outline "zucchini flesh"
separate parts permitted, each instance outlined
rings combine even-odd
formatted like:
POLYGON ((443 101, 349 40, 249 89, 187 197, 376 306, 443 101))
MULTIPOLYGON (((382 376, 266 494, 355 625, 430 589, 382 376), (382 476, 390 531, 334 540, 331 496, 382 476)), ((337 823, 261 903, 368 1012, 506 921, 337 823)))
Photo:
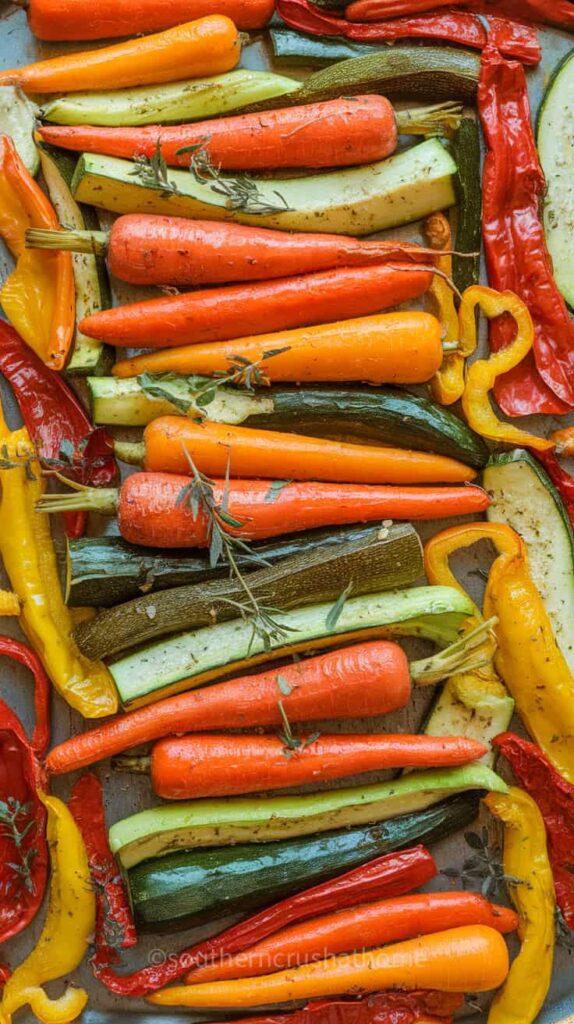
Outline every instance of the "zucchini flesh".
POLYGON ((248 104, 273 97, 281 97, 299 89, 299 81, 266 71, 245 69, 241 68, 218 76, 107 92, 81 93, 69 94, 51 101, 42 110, 43 119, 50 122, 69 125, 124 126, 138 126, 161 123, 174 123, 204 119, 240 109, 248 104))
POLYGON ((482 198, 480 130, 478 120, 473 117, 463 118, 453 141, 453 151, 458 169, 455 184, 457 195, 457 228, 455 250, 459 253, 477 253, 474 258, 465 258, 459 255, 453 255, 453 279, 460 292, 480 281, 480 256, 482 236, 482 198))
MULTIPOLYGON (((389 542, 388 536, 350 541, 330 550, 319 549, 301 553, 274 566, 262 568, 245 576, 254 597, 263 602, 272 594, 278 594, 277 602, 283 610, 301 605, 336 600, 350 582, 355 582, 355 593, 365 594, 401 586, 405 583, 403 566, 407 556, 402 538, 389 542)), ((219 580, 167 590, 159 594, 139 597, 133 601, 104 611, 98 616, 79 625, 74 632, 74 638, 81 651, 91 658, 100 659, 171 633, 208 626, 216 622, 237 618, 237 603, 245 602, 245 590, 236 578, 219 580)), ((422 547, 416 559, 408 565, 407 576, 423 574, 422 547)), ((407 542, 406 546, 412 553, 412 545, 407 542)))
POLYGON ((429 845, 469 825, 478 815, 478 797, 469 791, 414 814, 407 814, 372 826, 341 830, 322 835, 281 841, 271 844, 216 847, 172 854, 142 863, 127 873, 128 888, 138 927, 150 931, 171 931, 206 921, 213 923, 237 912, 246 915, 257 909, 366 862, 375 857, 419 843, 429 845))
MULTIPOLYGON (((67 604, 72 607, 105 607, 153 592, 226 576, 229 569, 223 564, 211 568, 208 553, 184 552, 158 553, 157 549, 148 549, 130 545, 118 537, 101 536, 67 540, 65 591, 67 604)), ((283 536, 269 542, 252 544, 250 549, 267 563, 274 564, 280 560, 316 550, 327 553, 347 542, 374 542, 380 530, 378 526, 360 524, 331 529, 310 530, 303 533, 283 536)), ((390 546, 401 547, 404 555, 400 569, 404 576, 401 586, 412 585, 419 577, 420 542, 414 528, 409 523, 396 523, 389 526, 387 540, 390 546)), ((238 552, 236 557, 240 568, 249 571, 253 566, 252 560, 238 552)))
MULTIPOLYGON (((244 425, 261 429, 285 430, 312 436, 339 438, 360 442, 378 442, 450 456, 476 468, 482 468, 488 460, 489 452, 482 439, 454 414, 422 397, 397 388, 276 387, 253 393, 220 388, 206 410, 210 421, 244 425)), ((167 413, 189 411, 196 415, 193 405, 194 394, 203 383, 197 378, 172 374, 148 375, 143 378, 97 378, 88 380, 91 407, 95 424, 139 426, 167 413)))
POLYGON ((228 177, 213 183, 197 180, 187 170, 170 170, 171 192, 145 184, 135 172, 138 167, 130 161, 94 154, 83 154, 78 163, 72 186, 72 192, 77 201, 118 213, 152 213, 220 220, 233 220, 242 223, 288 230, 336 232, 341 234, 364 235, 419 220, 431 213, 455 205, 453 178, 457 165, 440 141, 433 138, 398 153, 386 160, 354 168, 288 179, 250 178, 257 191, 257 206, 230 209, 228 198, 221 190, 222 181, 232 188, 235 179, 228 177), (248 212, 263 205, 273 212, 248 212))
POLYGON ((40 166, 39 154, 34 140, 35 122, 37 114, 37 108, 16 85, 0 86, 0 131, 11 138, 18 154, 32 176, 36 175, 40 166))
MULTIPOLYGON (((113 350, 99 341, 89 337, 80 332, 77 325, 82 319, 108 307, 111 302, 104 261, 91 254, 73 253, 72 258, 76 292, 76 326, 71 355, 65 371, 70 375, 105 374, 109 371, 113 362, 113 350)), ((40 148, 40 160, 49 195, 61 224, 74 229, 87 230, 99 229, 97 218, 91 209, 80 207, 71 194, 70 186, 76 163, 75 157, 43 144, 40 148)))
POLYGON ((571 670, 574 671, 574 534, 570 520, 561 497, 543 468, 531 454, 524 450, 518 449, 511 452, 494 456, 484 471, 483 482, 493 501, 486 514, 490 521, 507 523, 522 536, 528 549, 528 561, 531 575, 540 593, 552 624, 556 640, 571 670))
POLYGON ((544 226, 547 245, 552 259, 554 275, 558 288, 568 304, 574 308, 574 284, 572 276, 572 268, 574 261, 574 140, 572 134, 572 123, 574 116, 574 50, 571 50, 558 66, 545 92, 538 117, 537 142, 540 159, 546 180, 546 190, 544 198, 544 226))
POLYGON ((297 652, 339 645, 354 639, 402 635, 426 637, 445 647, 457 639, 459 626, 472 612, 472 605, 468 598, 452 588, 432 586, 348 598, 336 623, 331 630, 327 621, 333 606, 330 602, 276 614, 273 619, 287 630, 284 636, 265 638, 255 634, 250 622, 238 619, 165 639, 121 659, 109 667, 125 709, 132 708, 220 677, 224 674, 297 652))
POLYGON ((291 837, 314 834, 342 827, 361 825, 423 810, 451 795, 471 790, 507 792, 507 786, 493 771, 484 765, 475 764, 467 766, 440 770, 414 771, 397 779, 367 786, 261 799, 245 798, 201 800, 164 804, 114 823, 109 832, 110 847, 124 869, 132 868, 143 861, 182 849, 210 846, 223 846, 240 842, 255 843, 276 841, 291 837))
POLYGON ((514 702, 502 684, 493 679, 478 679, 474 676, 459 675, 448 680, 436 699, 423 732, 431 736, 462 735, 488 745, 490 749, 481 759, 482 763, 492 766, 497 755, 490 745, 493 738, 508 729, 514 710, 514 702))

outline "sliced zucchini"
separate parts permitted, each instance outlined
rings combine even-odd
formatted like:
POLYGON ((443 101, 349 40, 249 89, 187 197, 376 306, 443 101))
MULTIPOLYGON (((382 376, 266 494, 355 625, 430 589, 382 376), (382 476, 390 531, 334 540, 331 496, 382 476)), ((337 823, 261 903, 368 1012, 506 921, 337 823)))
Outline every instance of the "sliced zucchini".
POLYGON ((70 125, 130 126, 200 120, 233 111, 260 100, 287 95, 297 90, 301 83, 293 79, 260 70, 239 69, 213 77, 106 92, 68 94, 49 102, 42 110, 43 119, 54 123, 70 125))
MULTIPOLYGON (((492 678, 480 678, 475 674, 454 676, 446 682, 434 704, 424 730, 427 735, 436 736, 459 735, 474 739, 489 746, 494 737, 508 729, 514 710, 514 702, 503 685, 492 678)), ((484 764, 492 765, 497 754, 491 747, 481 760, 484 764)))
MULTIPOLYGON (((93 420, 95 424, 118 426, 144 426, 159 416, 176 412, 197 415, 197 410, 192 409, 195 394, 208 383, 208 378, 190 377, 173 374, 144 375, 140 378, 121 379, 110 377, 88 378, 87 384, 93 420)), ((253 415, 262 416, 273 413, 274 404, 269 392, 256 393, 220 387, 216 390, 214 398, 209 404, 209 420, 231 424, 242 424, 253 415)))
MULTIPOLYGON (((89 254, 74 253, 72 257, 76 290, 76 326, 72 352, 65 371, 69 374, 81 376, 107 374, 113 363, 113 350, 99 341, 82 334, 77 325, 82 319, 108 307, 111 301, 104 260, 89 254)), ((59 150, 42 145, 40 151, 42 171, 50 197, 62 226, 82 230, 100 228, 93 210, 78 205, 71 193, 70 186, 76 163, 75 158, 59 150)))
POLYGON ((277 614, 274 619, 286 629, 285 635, 267 639, 255 634, 251 623, 238 619, 168 638, 115 662, 110 669, 125 708, 135 707, 217 678, 230 671, 308 649, 320 649, 358 639, 402 635, 426 637, 443 646, 457 640, 459 626, 473 611, 468 598, 451 588, 433 586, 348 598, 334 626, 330 629, 329 620, 332 604, 321 604, 277 614))
POLYGON ((456 177, 457 207, 457 228, 455 248, 457 253, 453 256, 453 279, 460 292, 473 285, 478 284, 480 279, 480 257, 482 234, 481 140, 478 120, 474 117, 463 118, 453 141, 453 152, 459 170, 456 177), (463 257, 462 253, 476 253, 473 258, 463 257))
POLYGON ((275 59, 279 63, 286 63, 292 66, 302 65, 306 66, 317 65, 326 65, 360 56, 370 55, 376 52, 376 47, 371 44, 364 44, 342 39, 322 37, 309 37, 288 28, 272 28, 269 33, 275 59))
POLYGON ((452 206, 455 202, 454 184, 455 162, 438 139, 433 138, 380 162, 360 167, 289 179, 250 179, 256 191, 242 208, 231 209, 224 189, 233 189, 236 178, 220 178, 215 182, 198 181, 189 171, 170 169, 171 192, 145 184, 137 173, 137 165, 129 161, 95 154, 84 154, 79 161, 71 188, 76 200, 118 213, 154 213, 221 220, 233 220, 243 223, 289 230, 328 231, 344 234, 365 235, 418 220, 431 213, 452 206))
POLYGON ((467 827, 478 815, 478 796, 473 792, 467 792, 414 813, 402 815, 386 822, 260 845, 244 844, 179 852, 143 862, 127 873, 129 891, 138 926, 150 931, 172 930, 203 922, 213 923, 234 913, 248 914, 258 908, 364 863, 373 858, 420 843, 429 845, 467 827))
POLYGON ((559 289, 568 304, 574 308, 574 283, 572 269, 574 262, 574 139, 572 128, 574 117, 574 51, 572 49, 558 66, 547 88, 539 111, 537 129, 537 142, 540 159, 546 180, 546 190, 544 198, 544 225, 547 245, 553 262, 554 276, 559 289))
POLYGON ((35 176, 39 170, 40 164, 39 154, 34 139, 35 123, 38 113, 38 109, 16 85, 0 86, 0 133, 11 137, 17 152, 30 173, 35 176))
POLYGON ((483 474, 483 484, 493 499, 486 514, 490 521, 506 523, 522 536, 527 546, 530 571, 551 620, 556 640, 570 668, 574 671, 574 531, 561 497, 543 468, 533 456, 525 450, 518 449, 492 457, 483 474))
POLYGON ((110 848, 125 870, 153 857, 160 857, 179 849, 229 845, 239 842, 260 843, 319 833, 339 828, 360 825, 422 810, 452 795, 472 790, 507 792, 507 786, 492 770, 483 765, 473 765, 441 770, 415 771, 398 779, 372 785, 291 796, 200 800, 160 805, 116 822, 109 831, 110 848))

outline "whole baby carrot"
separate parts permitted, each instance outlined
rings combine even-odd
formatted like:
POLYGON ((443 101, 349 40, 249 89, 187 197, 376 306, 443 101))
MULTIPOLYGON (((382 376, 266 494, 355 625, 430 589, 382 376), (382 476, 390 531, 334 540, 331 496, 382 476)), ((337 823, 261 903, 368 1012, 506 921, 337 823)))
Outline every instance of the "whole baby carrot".
POLYGON ((28 20, 30 28, 34 35, 42 40, 57 41, 93 40, 132 35, 136 29, 141 33, 156 32, 173 27, 190 20, 223 13, 233 21, 237 28, 244 30, 263 28, 273 14, 274 4, 272 0, 176 0, 99 0, 96 4, 90 0, 28 0, 28 20))

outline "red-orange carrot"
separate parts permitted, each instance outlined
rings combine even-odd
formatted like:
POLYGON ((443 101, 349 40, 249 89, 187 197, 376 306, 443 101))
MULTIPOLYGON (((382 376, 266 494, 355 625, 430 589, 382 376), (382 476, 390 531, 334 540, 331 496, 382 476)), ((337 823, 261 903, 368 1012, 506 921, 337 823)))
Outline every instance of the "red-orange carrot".
POLYGON ((279 109, 255 114, 241 114, 192 124, 161 127, 156 125, 141 128, 49 127, 40 130, 44 140, 54 145, 74 150, 93 152, 132 159, 139 155, 152 157, 158 146, 167 165, 188 167, 192 153, 200 147, 212 164, 225 170, 260 170, 293 167, 321 168, 365 164, 383 159, 395 151, 398 137, 397 121, 393 107, 387 99, 378 95, 365 95, 279 109))
POLYGON ((438 254, 433 250, 400 241, 367 241, 325 233, 286 232, 225 222, 193 220, 150 214, 128 214, 116 218, 109 232, 62 231, 31 237, 27 243, 33 246, 66 249, 79 252, 106 254, 111 274, 130 284, 189 286, 253 281, 306 274, 342 267, 365 266, 390 260, 433 262, 438 254))
MULTIPOLYGON (((261 480, 233 480, 228 489, 226 508, 228 516, 243 525, 229 530, 246 540, 258 540, 317 527, 383 519, 432 519, 483 512, 491 500, 482 488, 469 484, 459 487, 424 487, 386 486, 322 483, 289 483, 269 499, 269 482, 261 480)), ((189 477, 172 474, 140 472, 127 478, 119 491, 108 489, 85 489, 75 494, 45 495, 36 506, 42 511, 92 510, 104 515, 117 513, 120 532, 127 542, 145 546, 175 548, 208 547, 211 539, 211 523, 202 508, 195 515, 186 497, 193 482, 189 477)), ((224 499, 225 482, 217 479, 214 483, 214 500, 219 507, 224 499)))
POLYGON ((283 693, 279 690, 276 667, 257 674, 249 674, 199 690, 183 693, 122 715, 102 726, 72 737, 53 749, 48 755, 47 766, 51 773, 60 774, 87 766, 131 748, 170 735, 228 729, 231 720, 236 728, 281 727, 282 720, 278 696, 290 722, 307 722, 322 718, 333 719, 371 717, 385 714, 405 706, 410 698, 411 686, 408 660, 399 645, 390 641, 379 640, 359 643, 285 665, 281 670, 283 693))
POLYGON ((249 30, 264 27, 272 15, 274 7, 274 0, 134 0, 77 0, 29 0, 28 11, 29 26, 34 35, 45 41, 71 41, 105 39, 132 35, 136 30, 141 33, 155 32, 170 28, 190 20, 223 13, 233 21, 238 29, 249 30))
POLYGON ((119 377, 132 377, 144 372, 171 372, 209 376, 230 371, 235 355, 252 364, 262 363, 265 376, 271 381, 368 382, 374 384, 392 383, 399 384, 423 383, 431 378, 442 364, 441 324, 431 314, 414 311, 404 311, 377 315, 316 326, 243 337, 230 341, 200 344, 146 354, 116 363, 112 372, 119 377))
POLYGON ((117 346, 160 348, 223 340, 256 333, 263 324, 268 332, 313 325, 339 318, 359 317, 375 313, 421 295, 431 284, 432 272, 405 262, 358 268, 343 268, 317 273, 202 290, 179 295, 161 297, 101 311, 81 321, 80 330, 85 334, 117 346))
POLYGON ((446 767, 466 764, 483 756, 488 750, 481 742, 463 737, 432 737, 424 735, 322 734, 311 742, 302 742, 298 748, 289 751, 279 736, 203 734, 162 739, 154 747, 150 758, 127 757, 120 759, 116 767, 140 772, 150 769, 154 792, 163 799, 174 800, 233 795, 297 786, 318 781, 327 781, 365 772, 390 769, 446 767))
POLYGON ((115 451, 121 460, 124 451, 128 462, 143 455, 145 470, 183 474, 189 470, 189 455, 200 471, 210 477, 225 476, 227 471, 233 477, 254 477, 296 480, 320 480, 370 484, 385 483, 406 484, 441 483, 461 483, 474 479, 476 471, 449 457, 397 448, 378 447, 210 422, 196 422, 188 417, 165 415, 151 422, 145 429, 143 445, 117 442, 115 451))
POLYGON ((353 909, 343 910, 289 926, 243 952, 190 971, 185 980, 191 984, 268 974, 342 953, 347 953, 466 925, 486 925, 504 934, 514 931, 518 924, 518 916, 512 909, 492 904, 475 892, 437 892, 411 895, 364 904, 353 909))

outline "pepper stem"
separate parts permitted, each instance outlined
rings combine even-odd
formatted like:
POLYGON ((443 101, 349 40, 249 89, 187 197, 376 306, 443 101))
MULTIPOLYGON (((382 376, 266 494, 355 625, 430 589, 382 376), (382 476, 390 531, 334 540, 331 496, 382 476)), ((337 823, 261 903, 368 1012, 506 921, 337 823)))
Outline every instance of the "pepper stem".
POLYGON ((443 103, 407 110, 396 111, 397 125, 401 134, 422 135, 440 135, 451 138, 459 128, 463 112, 463 104, 453 101, 447 101, 443 103))
POLYGON ((115 440, 113 446, 114 452, 119 460, 130 465, 142 466, 144 462, 146 451, 144 442, 125 442, 115 440))
POLYGON ((39 229, 31 228, 26 231, 25 243, 27 248, 55 249, 80 253, 92 254, 98 257, 104 256, 108 248, 108 233, 101 231, 39 229))
POLYGON ((151 769, 151 756, 145 755, 121 755, 112 759, 111 763, 112 769, 117 771, 134 773, 139 774, 149 773, 151 769))
POLYGON ((417 685, 428 685, 437 683, 456 673, 469 672, 491 662, 493 653, 492 647, 484 648, 485 641, 491 638, 493 626, 498 622, 497 617, 492 617, 435 656, 410 663, 410 670, 412 681, 417 685))
POLYGON ((35 505, 35 511, 49 513, 76 511, 89 511, 104 515, 114 515, 118 512, 119 498, 119 493, 118 489, 94 488, 83 488, 73 494, 45 494, 35 505))

